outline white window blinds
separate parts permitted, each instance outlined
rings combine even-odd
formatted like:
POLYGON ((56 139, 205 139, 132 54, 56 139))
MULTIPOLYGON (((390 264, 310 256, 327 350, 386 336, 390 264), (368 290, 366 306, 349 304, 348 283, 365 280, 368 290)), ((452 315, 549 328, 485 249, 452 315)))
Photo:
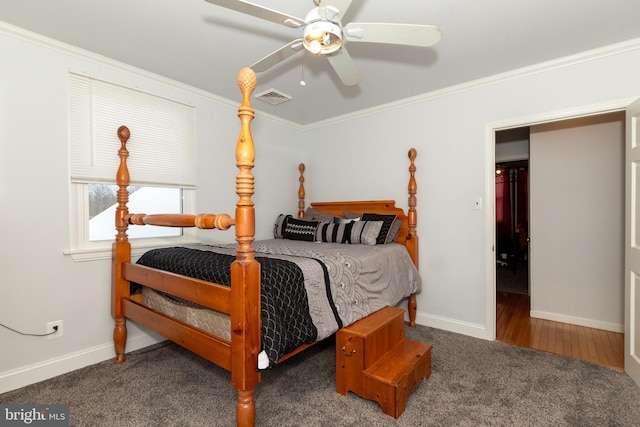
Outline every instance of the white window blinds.
POLYGON ((131 136, 127 144, 130 155, 127 162, 130 172, 132 184, 174 186, 185 188, 195 188, 195 115, 193 107, 176 101, 71 72, 69 78, 70 163, 72 183, 105 182, 114 183, 119 163, 118 151, 120 144, 116 131, 122 124, 130 128, 131 136))

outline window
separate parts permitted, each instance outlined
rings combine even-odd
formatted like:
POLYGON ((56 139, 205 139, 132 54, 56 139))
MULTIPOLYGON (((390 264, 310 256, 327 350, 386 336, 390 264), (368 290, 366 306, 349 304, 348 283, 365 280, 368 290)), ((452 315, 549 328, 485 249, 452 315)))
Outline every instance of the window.
MULTIPOLYGON (((114 222, 116 206, 116 193, 119 188, 115 185, 93 183, 88 185, 89 199, 89 213, 88 238, 89 242, 113 241, 115 236, 114 229, 114 222)), ((158 213, 182 213, 182 190, 178 188, 148 187, 142 187, 128 186, 129 198, 128 206, 131 212, 146 213, 150 210, 158 213)), ((178 228, 145 226, 141 227, 135 226, 128 229, 128 235, 129 239, 156 237, 182 236, 182 229, 178 228)))
MULTIPOLYGON (((131 176, 128 207, 131 213, 172 213, 193 212, 195 204, 195 116, 193 107, 180 102, 76 73, 69 73, 69 112, 71 207, 71 254, 75 260, 96 259, 110 257, 110 249, 116 233, 115 226, 116 191, 115 178, 119 163, 118 150, 120 145, 116 130, 124 124, 132 131, 127 146, 130 153, 127 163, 131 176)), ((195 240, 195 230, 187 229, 146 226, 131 226, 127 233, 134 249, 187 242, 195 240)))

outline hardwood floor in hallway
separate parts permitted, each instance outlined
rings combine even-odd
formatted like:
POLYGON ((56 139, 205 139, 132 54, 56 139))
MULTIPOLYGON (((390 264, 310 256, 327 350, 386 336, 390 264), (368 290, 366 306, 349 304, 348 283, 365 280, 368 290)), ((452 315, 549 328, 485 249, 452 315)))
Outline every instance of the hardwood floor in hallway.
POLYGON ((502 292, 497 292, 496 299, 496 340, 506 343, 548 352, 579 359, 620 370, 624 369, 624 334, 546 320, 530 318, 530 297, 525 294, 502 292))

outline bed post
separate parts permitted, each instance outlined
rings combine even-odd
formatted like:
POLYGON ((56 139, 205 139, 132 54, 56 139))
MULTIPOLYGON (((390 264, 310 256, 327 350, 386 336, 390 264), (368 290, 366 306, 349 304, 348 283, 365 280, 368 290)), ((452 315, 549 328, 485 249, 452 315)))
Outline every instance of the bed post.
POLYGON ((298 218, 303 218, 305 211, 305 198, 304 177, 305 167, 304 163, 300 163, 298 168, 299 170, 299 182, 298 199, 299 197, 298 206, 298 218))
POLYGON ((130 131, 125 125, 118 128, 117 133, 121 143, 121 147, 118 152, 120 162, 116 177, 118 187, 117 194, 117 204, 115 215, 115 224, 117 232, 115 241, 112 245, 112 316, 115 322, 113 335, 114 345, 116 356, 114 362, 117 364, 125 362, 124 352, 127 334, 126 325, 126 320, 123 313, 122 298, 130 296, 130 283, 123 278, 123 264, 131 261, 131 247, 127 237, 128 219, 128 194, 127 187, 129 183, 130 177, 126 161, 129 155, 126 144, 130 136, 130 131))
POLYGON ((260 374, 257 369, 257 360, 260 349, 260 265, 255 259, 252 244, 255 233, 255 210, 251 198, 254 193, 254 178, 250 171, 254 167, 255 151, 250 130, 250 123, 254 116, 254 111, 250 104, 250 97, 256 86, 256 75, 250 68, 243 68, 238 75, 238 83, 244 100, 238 109, 238 116, 241 122, 241 129, 236 148, 236 164, 239 170, 236 180, 236 192, 239 197, 236 207, 235 218, 236 238, 238 245, 236 258, 231 267, 231 299, 232 303, 231 318, 231 381, 237 391, 236 422, 238 426, 251 426, 255 425, 256 411, 254 396, 254 389, 260 380, 260 374))
MULTIPOLYGON (((414 163, 417 153, 416 148, 411 148, 408 153, 410 164, 409 168, 410 176, 408 187, 409 196, 408 201, 409 210, 408 211, 408 232, 406 246, 417 269, 419 264, 418 241, 418 237, 416 232, 417 220, 416 201, 417 185, 415 177, 416 168, 414 163)), ((410 295, 408 303, 409 322, 411 327, 416 327, 415 321, 417 313, 417 301, 415 293, 410 295)))

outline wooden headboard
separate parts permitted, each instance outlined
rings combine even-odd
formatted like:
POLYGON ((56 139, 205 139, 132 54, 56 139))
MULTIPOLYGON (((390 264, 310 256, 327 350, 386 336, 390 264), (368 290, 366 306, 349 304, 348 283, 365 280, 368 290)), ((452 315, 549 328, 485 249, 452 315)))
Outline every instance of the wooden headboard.
MULTIPOLYGON (((408 154, 410 161, 409 171, 410 173, 408 188, 409 197, 408 202, 409 209, 406 214, 401 208, 395 207, 395 200, 348 201, 336 202, 313 202, 309 205, 314 209, 336 216, 343 217, 345 211, 357 214, 365 213, 388 214, 395 214, 397 219, 402 222, 399 234, 396 242, 406 246, 415 266, 418 267, 418 237, 416 231, 417 222, 416 201, 417 184, 415 178, 415 160, 417 153, 413 147, 408 154)), ((298 216, 303 217, 305 209, 305 203, 304 174, 305 168, 304 164, 300 164, 299 167, 300 176, 299 181, 299 191, 298 216)))

